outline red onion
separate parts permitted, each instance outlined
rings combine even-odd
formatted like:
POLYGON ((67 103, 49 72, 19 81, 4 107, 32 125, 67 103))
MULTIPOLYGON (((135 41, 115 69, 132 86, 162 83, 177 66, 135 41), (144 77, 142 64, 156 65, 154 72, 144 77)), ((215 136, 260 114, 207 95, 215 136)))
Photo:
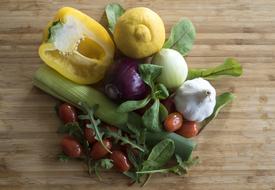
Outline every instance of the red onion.
POLYGON ((141 77, 138 72, 138 66, 139 64, 137 60, 132 59, 128 58, 124 58, 116 63, 115 64, 113 69, 110 74, 109 78, 105 85, 105 92, 108 97, 112 99, 119 100, 137 100, 145 98, 148 94, 149 90, 148 86, 144 83, 141 77))

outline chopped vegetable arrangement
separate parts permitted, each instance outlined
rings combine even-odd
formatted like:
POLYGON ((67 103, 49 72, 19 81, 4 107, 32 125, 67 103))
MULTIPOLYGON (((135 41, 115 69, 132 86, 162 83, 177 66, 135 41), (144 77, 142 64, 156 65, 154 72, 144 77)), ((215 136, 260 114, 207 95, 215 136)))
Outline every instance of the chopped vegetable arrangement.
POLYGON ((195 28, 189 19, 183 18, 172 27, 170 36, 166 38, 164 23, 157 13, 145 7, 139 7, 126 10, 119 4, 113 3, 108 5, 105 10, 109 26, 106 30, 101 24, 76 9, 67 7, 61 8, 45 30, 43 41, 39 49, 39 55, 46 64, 41 66, 35 74, 33 81, 34 85, 62 101, 56 107, 57 114, 63 123, 58 132, 65 135, 60 144, 63 153, 59 155, 61 161, 77 158, 87 163, 88 172, 91 176, 96 175, 101 179, 100 170, 109 170, 113 168, 130 178, 130 184, 136 183, 144 185, 154 173, 173 173, 179 175, 184 175, 190 167, 198 163, 198 158, 191 155, 196 146, 196 142, 191 138, 198 135, 217 115, 221 109, 236 97, 231 93, 227 92, 216 96, 216 90, 209 81, 225 76, 239 77, 242 73, 242 67, 236 59, 230 58, 226 59, 224 63, 216 67, 197 69, 191 68, 192 63, 187 63, 184 57, 189 53, 193 46, 196 34, 195 28))

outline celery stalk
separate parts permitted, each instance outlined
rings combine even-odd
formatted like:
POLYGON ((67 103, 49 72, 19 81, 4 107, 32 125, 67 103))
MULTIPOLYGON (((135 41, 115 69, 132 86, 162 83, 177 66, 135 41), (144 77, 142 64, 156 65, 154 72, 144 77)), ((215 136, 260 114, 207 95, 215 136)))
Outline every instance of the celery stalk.
POLYGON ((102 93, 89 86, 81 85, 75 83, 65 78, 49 67, 44 65, 39 68, 35 74, 33 81, 34 85, 46 92, 57 98, 77 106, 79 102, 85 102, 91 107, 98 103, 99 107, 95 114, 98 118, 105 122, 109 123, 118 127, 123 125, 127 122, 128 118, 128 113, 123 113, 117 112, 117 106, 112 102, 102 93))
MULTIPOLYGON (((34 85, 49 94, 59 99, 79 107, 78 102, 85 102, 91 107, 97 104, 99 105, 98 109, 95 114, 98 118, 105 122, 115 126, 124 130, 127 123, 131 123, 137 126, 142 126, 141 117, 133 112, 127 113, 122 113, 117 111, 118 106, 108 99, 105 95, 93 88, 89 86, 81 85, 75 83, 65 78, 58 73, 56 71, 45 65, 42 65, 37 71, 34 76, 33 81, 34 85)), ((196 143, 188 139, 182 137, 174 133, 160 132, 158 133, 148 132, 146 136, 147 142, 152 145, 153 145, 166 138, 172 139, 175 143, 176 147, 175 152, 183 158, 181 159, 187 160, 190 156, 192 152, 196 145, 196 143)))

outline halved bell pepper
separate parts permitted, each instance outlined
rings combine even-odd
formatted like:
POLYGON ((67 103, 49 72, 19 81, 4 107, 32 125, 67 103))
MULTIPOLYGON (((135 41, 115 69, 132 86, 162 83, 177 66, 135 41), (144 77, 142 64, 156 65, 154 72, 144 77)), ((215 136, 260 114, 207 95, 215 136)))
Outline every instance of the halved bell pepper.
POLYGON ((112 62, 115 48, 112 40, 105 28, 92 18, 73 8, 65 7, 59 10, 54 18, 53 22, 50 22, 44 33, 44 38, 39 50, 39 55, 44 62, 65 77, 79 84, 92 84, 97 82, 103 78, 107 69, 112 62))

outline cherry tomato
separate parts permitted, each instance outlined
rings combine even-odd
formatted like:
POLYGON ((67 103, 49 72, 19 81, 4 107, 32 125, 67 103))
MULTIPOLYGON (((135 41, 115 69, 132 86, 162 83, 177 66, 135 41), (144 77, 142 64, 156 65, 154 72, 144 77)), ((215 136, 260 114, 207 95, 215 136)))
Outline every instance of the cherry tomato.
POLYGON ((169 113, 176 112, 176 107, 175 106, 174 99, 171 97, 166 98, 168 99, 161 100, 161 102, 166 108, 168 112, 169 113))
POLYGON ((188 138, 190 138, 196 136, 198 132, 197 126, 196 122, 192 121, 183 120, 183 123, 180 129, 175 132, 182 136, 188 138))
POLYGON ((124 153, 118 150, 114 150, 116 151, 113 151, 110 157, 113 161, 114 165, 117 170, 121 172, 125 172, 129 170, 131 166, 130 167, 130 163, 128 159, 124 153))
MULTIPOLYGON (((104 148, 100 142, 95 142, 92 147, 90 154, 91 158, 95 160, 97 160, 101 158, 102 158, 108 154, 108 151, 104 148)), ((105 139, 104 138, 103 143, 109 150, 112 148, 112 144, 110 140, 109 139, 105 139)))
POLYGON ((89 128, 86 126, 84 128, 84 136, 87 141, 92 144, 95 142, 96 142, 95 135, 95 133, 93 129, 89 128))
POLYGON ((70 122, 74 122, 77 121, 77 116, 76 109, 72 106, 66 103, 64 103, 60 105, 58 110, 58 114, 60 118, 65 124, 70 122))
POLYGON ((62 149, 64 153, 70 157, 75 158, 77 158, 81 156, 83 151, 82 147, 78 141, 74 137, 70 136, 65 136, 62 140, 60 144, 61 144, 62 149))
POLYGON ((178 112, 174 112, 170 114, 166 117, 166 118, 164 122, 164 124, 166 131, 173 132, 179 129, 180 128, 181 128, 183 122, 183 118, 181 114, 178 112))

